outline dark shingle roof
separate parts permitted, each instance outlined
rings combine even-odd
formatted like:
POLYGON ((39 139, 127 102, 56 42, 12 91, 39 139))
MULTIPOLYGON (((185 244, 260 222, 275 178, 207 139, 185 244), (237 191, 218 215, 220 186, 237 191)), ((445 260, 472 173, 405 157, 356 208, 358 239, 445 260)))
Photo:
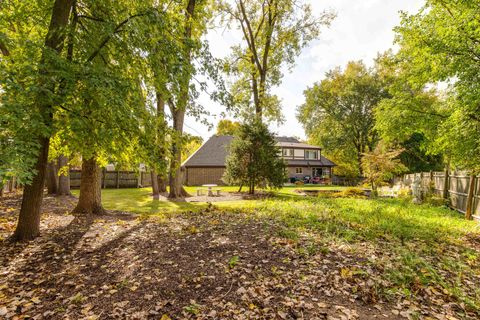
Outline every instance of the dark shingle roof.
POLYGON ((209 139, 193 154, 183 163, 183 166, 188 167, 212 167, 225 166, 226 159, 227 155, 227 149, 233 139, 233 136, 220 136, 214 135, 209 139))
POLYGON ((293 159, 287 160, 288 166, 336 166, 336 164, 324 157, 322 155, 320 160, 302 160, 298 159, 292 160, 293 159))
POLYGON ((280 143, 282 142, 289 143, 297 143, 301 142, 296 138, 292 137, 281 136, 277 136, 276 138, 275 136, 275 140, 280 143))
MULTIPOLYGON (((182 166, 189 167, 224 167, 228 153, 228 147, 233 139, 233 136, 222 136, 214 135, 208 140, 193 154, 182 164, 182 166)), ((292 160, 287 160, 289 166, 336 166, 333 162, 322 156, 320 160, 302 160, 298 159, 292 160)), ((297 139, 286 137, 277 137, 278 145, 290 144, 295 143, 299 143, 299 147, 305 147, 297 139)), ((306 148, 311 147, 306 144, 306 148)))

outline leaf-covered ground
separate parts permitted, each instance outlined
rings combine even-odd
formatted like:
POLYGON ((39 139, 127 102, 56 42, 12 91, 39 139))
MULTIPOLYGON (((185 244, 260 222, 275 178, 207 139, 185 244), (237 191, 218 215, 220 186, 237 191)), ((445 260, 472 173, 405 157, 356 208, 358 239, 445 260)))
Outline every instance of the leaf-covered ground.
MULTIPOLYGON (((403 269, 414 264, 398 262, 406 257, 399 254, 388 235, 381 239, 382 245, 374 245, 367 236, 357 241, 344 242, 332 237, 333 233, 317 232, 281 212, 286 203, 266 202, 267 208, 251 208, 246 211, 210 208, 196 213, 173 213, 160 217, 144 218, 118 211, 111 211, 108 215, 94 218, 74 217, 68 214, 75 200, 70 198, 46 198, 42 223, 42 236, 31 243, 12 244, 5 238, 13 229, 18 208, 18 196, 1 200, 0 249, 0 318, 71 319, 339 319, 423 319, 446 319, 477 318, 476 309, 432 282, 424 283, 421 277, 408 283, 418 287, 415 293, 397 293, 399 287, 392 278, 392 268, 399 268, 397 277, 412 275, 403 269)), ((471 270, 478 270, 479 239, 475 233, 469 241, 470 262, 475 266, 461 274, 439 275, 439 279, 451 276, 472 291, 469 298, 475 302, 480 277, 471 270)), ((330 229, 337 224, 338 230, 355 230, 361 226, 353 220, 348 226, 332 213, 330 229)), ((318 213, 315 220, 309 221, 309 226, 322 223, 326 216, 318 213)), ((308 210, 308 203, 290 201, 290 208, 301 206, 308 210)), ((466 259, 459 250, 447 253, 453 258, 466 259)), ((422 240, 403 239, 405 248, 422 240)), ((448 269, 439 266, 438 273, 448 269)), ((419 273, 431 271, 418 269, 419 273)))

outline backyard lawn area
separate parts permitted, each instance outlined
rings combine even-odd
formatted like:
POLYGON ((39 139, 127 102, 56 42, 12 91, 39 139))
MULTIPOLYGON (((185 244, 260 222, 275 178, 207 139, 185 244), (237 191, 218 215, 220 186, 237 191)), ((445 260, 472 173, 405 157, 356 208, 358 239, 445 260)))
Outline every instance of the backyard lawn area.
MULTIPOLYGON (((203 202, 186 202, 164 201, 152 201, 151 188, 137 188, 135 189, 106 189, 102 190, 102 202, 105 208, 109 210, 114 210, 130 212, 149 215, 156 214, 163 214, 167 212, 176 212, 185 210, 194 211, 202 210, 207 207, 207 203, 203 202)), ((298 189, 315 190, 342 190, 346 187, 336 186, 306 185, 308 186, 286 186, 279 190, 275 191, 275 196, 289 198, 299 196, 294 191, 298 189)), ((215 205, 219 207, 242 207, 255 205, 258 201, 253 200, 251 201, 224 201, 216 202, 215 205)), ((223 194, 230 192, 238 192, 239 186, 219 186, 223 194)), ((198 187, 186 186, 186 191, 194 196, 198 187)), ((78 196, 79 190, 72 190, 73 194, 78 196)))
MULTIPOLYGON (((153 319, 376 319, 479 319, 480 312, 480 228, 477 222, 463 220, 460 214, 445 207, 412 204, 410 199, 332 198, 299 196, 294 186, 281 189, 264 199, 202 203, 151 201, 150 189, 112 189, 103 191, 103 202, 110 214, 92 219, 71 216, 69 212, 76 199, 46 197, 42 222, 42 237, 32 242, 8 246, 6 237, 13 227, 19 199, 13 197, 0 201, 1 222, 0 265, 2 275, 0 282, 0 311, 7 315, 25 315, 34 310, 46 319, 114 318, 153 319)), ((236 187, 224 187, 223 191, 237 191, 236 187)), ((326 187, 308 186, 314 190, 326 187)))

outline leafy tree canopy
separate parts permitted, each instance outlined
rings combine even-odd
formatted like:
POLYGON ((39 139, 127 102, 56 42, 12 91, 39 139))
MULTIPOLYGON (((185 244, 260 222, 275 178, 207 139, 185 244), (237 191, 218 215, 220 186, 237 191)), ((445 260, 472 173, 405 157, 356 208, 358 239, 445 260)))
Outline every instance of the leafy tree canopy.
POLYGON ((239 122, 233 121, 227 119, 223 119, 218 122, 217 127, 216 134, 219 135, 235 135, 238 130, 239 130, 240 124, 239 122))
POLYGON ((441 100, 441 104, 431 103, 424 105, 421 113, 417 112, 418 106, 404 105, 397 107, 392 106, 392 113, 402 112, 410 118, 414 115, 425 122, 428 127, 436 127, 436 138, 432 144, 437 150, 445 153, 451 160, 453 165, 476 172, 480 172, 480 159, 478 155, 480 151, 480 84, 479 80, 480 70, 480 22, 478 18, 480 12, 479 1, 435 0, 429 0, 419 12, 413 15, 403 14, 401 24, 395 29, 397 33, 396 42, 401 46, 397 57, 399 64, 398 68, 410 88, 427 92, 426 88, 443 83, 448 84, 448 88, 441 100))
POLYGON ((407 170, 407 169, 398 158, 403 150, 389 150, 383 142, 381 142, 371 151, 363 154, 361 163, 366 180, 371 184, 373 192, 376 193, 378 187, 384 182, 407 170))
POLYGON ((282 67, 293 67, 296 58, 304 47, 312 40, 318 37, 321 27, 328 25, 334 17, 333 13, 326 11, 317 16, 312 13, 312 7, 301 0, 272 0, 268 1, 246 0, 236 0, 234 1, 219 1, 219 8, 225 13, 225 17, 231 27, 241 30, 244 42, 233 47, 231 56, 227 62, 227 71, 234 79, 230 87, 235 106, 239 108, 243 117, 248 118, 255 115, 272 120, 281 120, 280 99, 271 93, 271 89, 280 84, 283 76, 282 67))
POLYGON ((382 81, 374 69, 369 69, 361 62, 350 62, 344 70, 337 68, 327 72, 325 79, 321 81, 304 91, 306 102, 298 108, 297 117, 302 124, 309 139, 323 148, 325 155, 329 156, 340 165, 337 172, 356 176, 362 173, 360 161, 363 153, 373 150, 378 140, 378 134, 374 127, 375 123, 373 110, 386 95, 382 81))

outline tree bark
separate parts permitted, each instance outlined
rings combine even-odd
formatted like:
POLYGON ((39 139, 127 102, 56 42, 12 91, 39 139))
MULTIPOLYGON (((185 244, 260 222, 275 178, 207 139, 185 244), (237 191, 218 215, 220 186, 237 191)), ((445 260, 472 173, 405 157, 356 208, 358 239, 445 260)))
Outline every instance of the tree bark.
POLYGON ((170 187, 169 198, 174 199, 179 199, 189 195, 183 187, 183 174, 181 168, 181 160, 182 140, 184 120, 186 110, 189 97, 189 88, 191 77, 191 73, 190 69, 191 65, 191 46, 189 42, 192 37, 193 22, 192 22, 195 10, 196 0, 189 0, 187 6, 185 16, 185 37, 184 50, 183 54, 186 60, 185 72, 186 73, 180 76, 183 77, 180 90, 179 99, 177 106, 170 105, 173 119, 173 128, 175 132, 174 136, 172 138, 172 158, 170 164, 169 183, 170 187))
POLYGON ((70 175, 68 162, 68 158, 64 155, 60 155, 58 158, 58 169, 60 173, 58 178, 59 180, 58 186, 57 195, 62 196, 69 196, 71 195, 70 188, 70 175))
POLYGON ((181 110, 176 110, 173 116, 173 127, 175 131, 175 137, 173 137, 172 146, 172 158, 170 162, 169 183, 170 188, 168 197, 174 199, 183 198, 181 191, 182 187, 181 162, 181 137, 183 133, 183 124, 185 112, 181 110))
POLYGON ((474 196, 475 186, 476 176, 471 174, 469 182, 469 186, 467 200, 467 205, 465 215, 466 220, 471 220, 473 215, 472 210, 473 212, 474 196))
POLYGON ((47 163, 47 173, 46 180, 47 190, 47 194, 52 195, 56 195, 58 190, 58 175, 57 168, 55 162, 51 161, 47 163))
POLYGON ((448 199, 449 193, 449 166, 448 164, 445 168, 444 175, 444 182, 442 195, 443 199, 448 199))
POLYGON ((41 145, 39 154, 37 159, 36 168, 37 174, 35 174, 31 183, 25 186, 22 201, 18 223, 13 238, 15 240, 31 240, 39 235, 40 218, 46 169, 48 158, 49 138, 41 138, 41 145))
POLYGON ((82 167, 80 187, 80 193, 79 200, 76 207, 73 211, 73 213, 84 214, 96 214, 100 215, 106 213, 101 203, 101 170, 93 156, 92 158, 82 160, 82 167))
MULTIPOLYGON (((162 165, 161 167, 166 169, 166 148, 164 142, 159 140, 165 139, 165 135, 167 124, 165 120, 165 101, 158 87, 156 90, 157 110, 158 125, 157 132, 157 144, 160 148, 159 152, 160 156, 159 162, 160 161, 162 165)), ((167 193, 167 185, 166 174, 160 173, 162 174, 156 174, 157 183, 158 189, 158 193, 165 194, 167 193)))
MULTIPOLYGON (((40 147, 34 167, 36 171, 30 184, 26 185, 24 189, 21 207, 17 226, 13 236, 13 240, 29 240, 33 239, 39 235, 40 216, 43 197, 43 193, 50 140, 49 134, 39 134, 37 138, 40 147)), ((52 10, 51 20, 45 41, 45 47, 49 48, 58 54, 62 51, 66 33, 65 30, 68 24, 70 13, 74 0, 55 0, 52 10)), ((51 128, 53 119, 53 107, 47 101, 46 97, 39 96, 38 108, 37 112, 44 118, 44 123, 47 128, 51 128)), ((39 73, 45 76, 48 72, 48 61, 46 53, 42 53, 39 73)), ((55 91, 55 83, 47 83, 46 80, 41 78, 39 82, 41 87, 48 87, 51 91, 55 91)))
POLYGON ((167 179, 166 179, 159 175, 157 175, 158 181, 159 193, 166 194, 167 192, 167 179))
POLYGON ((154 200, 159 200, 159 188, 158 177, 155 171, 155 170, 152 169, 151 172, 151 177, 152 191, 152 195, 154 200))

